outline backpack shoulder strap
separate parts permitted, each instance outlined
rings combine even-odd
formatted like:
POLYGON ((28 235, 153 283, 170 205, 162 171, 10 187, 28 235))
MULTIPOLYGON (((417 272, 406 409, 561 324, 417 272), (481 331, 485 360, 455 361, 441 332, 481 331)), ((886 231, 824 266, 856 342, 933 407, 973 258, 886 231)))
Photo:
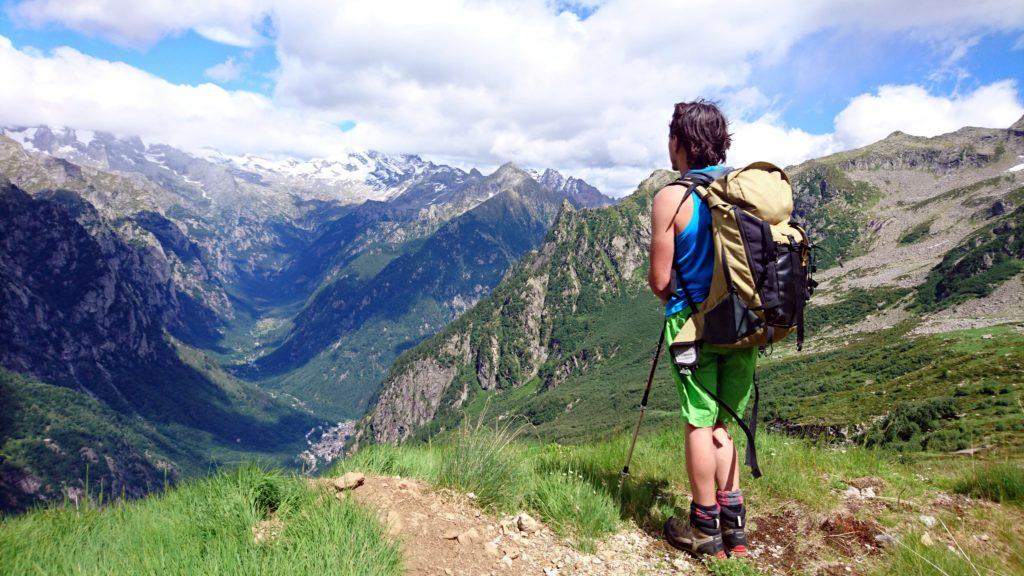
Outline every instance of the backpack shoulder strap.
POLYGON ((686 190, 673 216, 673 221, 678 214, 683 204, 691 193, 696 193, 697 188, 701 186, 707 186, 715 180, 710 176, 704 173, 698 172, 689 172, 667 185, 678 185, 683 186, 686 190))

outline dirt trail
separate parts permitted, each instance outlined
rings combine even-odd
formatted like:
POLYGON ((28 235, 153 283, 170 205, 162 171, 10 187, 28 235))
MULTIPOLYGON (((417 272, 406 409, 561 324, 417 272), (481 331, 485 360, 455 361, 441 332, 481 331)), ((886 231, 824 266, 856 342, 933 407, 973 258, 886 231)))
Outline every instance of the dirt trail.
MULTIPOLYGON (((668 546, 658 534, 649 534, 632 525, 598 543, 594 554, 580 552, 541 523, 523 514, 500 517, 482 511, 472 495, 432 488, 419 481, 407 478, 353 474, 360 482, 347 482, 340 498, 350 498, 377 511, 390 536, 401 544, 406 573, 412 576, 481 576, 485 575, 598 576, 708 574, 701 562, 668 546)), ((751 559, 763 573, 777 575, 799 573, 860 575, 858 561, 879 551, 872 539, 879 529, 841 514, 825 522, 792 509, 782 509, 751 519, 751 559), (844 562, 824 562, 819 559, 829 543, 848 559, 844 562)), ((334 494, 338 479, 322 479, 313 482, 334 494)))
POLYGON ((395 477, 367 476, 362 485, 347 492, 356 501, 376 509, 389 534, 401 543, 406 570, 409 576, 515 574, 546 576, 587 575, 677 574, 695 571, 697 565, 652 537, 636 530, 619 533, 598 545, 596 554, 586 554, 575 550, 540 522, 517 516, 496 517, 481 510, 470 495, 431 488, 419 481, 395 477))

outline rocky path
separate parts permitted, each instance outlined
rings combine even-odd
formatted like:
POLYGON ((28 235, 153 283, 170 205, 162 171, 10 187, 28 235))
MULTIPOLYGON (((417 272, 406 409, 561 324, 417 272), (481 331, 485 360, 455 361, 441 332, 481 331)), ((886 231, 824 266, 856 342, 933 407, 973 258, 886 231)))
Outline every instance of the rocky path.
POLYGON ((411 576, 470 576, 516 574, 544 576, 593 575, 624 575, 644 574, 652 576, 693 572, 698 565, 649 535, 634 529, 616 534, 599 544, 595 554, 586 554, 574 549, 541 523, 525 513, 500 517, 484 512, 476 505, 473 495, 433 489, 419 481, 397 477, 351 475, 334 480, 319 481, 332 487, 337 484, 346 488, 338 493, 376 510, 389 535, 401 543, 407 573, 411 576))

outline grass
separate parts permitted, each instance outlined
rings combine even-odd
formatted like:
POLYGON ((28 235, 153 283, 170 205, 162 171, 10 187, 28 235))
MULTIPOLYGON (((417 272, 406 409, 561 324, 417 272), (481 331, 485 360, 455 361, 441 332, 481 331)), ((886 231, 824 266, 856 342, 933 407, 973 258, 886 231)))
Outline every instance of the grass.
POLYGON ((88 575, 124 574, 178 574, 201 575, 244 574, 349 575, 398 576, 401 565, 398 547, 385 538, 373 514, 348 501, 321 500, 318 493, 306 487, 303 480, 254 465, 245 465, 140 501, 115 503, 104 508, 70 505, 38 510, 20 517, 4 519, 0 525, 0 574, 65 574, 88 575), (253 527, 269 518, 281 522, 283 529, 276 540, 261 544, 254 543, 253 527))
MULTIPOLYGON (((0 522, 0 574, 61 573, 85 574, 399 574, 400 558, 396 545, 384 537, 372 514, 351 502, 322 497, 298 478, 249 464, 139 501, 117 501, 103 509, 92 506, 40 509, 0 522), (270 519, 284 527, 278 540, 260 545, 253 542, 253 527, 270 519)), ((636 448, 630 474, 620 494, 617 485, 629 438, 627 434, 577 445, 543 443, 525 436, 513 424, 488 425, 478 418, 429 442, 370 446, 335 466, 332 475, 351 470, 419 478, 435 486, 473 493, 484 508, 497 513, 527 510, 584 552, 594 552, 597 542, 631 523, 655 533, 668 516, 685 514, 689 503, 680 427, 646 426, 636 448)), ((863 574, 967 574, 962 567, 979 566, 1005 575, 1024 569, 1024 558, 992 551, 1020 549, 1019 507, 974 503, 963 512, 936 512, 949 531, 949 540, 934 528, 932 536, 943 541, 931 547, 920 546, 916 507, 933 501, 941 487, 966 482, 968 494, 1010 502, 1020 502, 1021 470, 1004 466, 980 467, 971 478, 957 476, 960 460, 907 465, 891 450, 833 446, 764 432, 757 437, 765 477, 753 482, 744 468, 742 483, 755 520, 796 508, 801 517, 825 518, 846 505, 842 492, 855 478, 876 477, 900 503, 870 513, 903 543, 875 556, 854 558, 863 574), (947 552, 944 541, 962 543, 965 553, 947 552), (971 536, 983 531, 990 535, 983 546, 971 536)), ((708 573, 723 576, 753 576, 764 573, 760 563, 731 560, 706 562, 708 573)), ((806 533, 799 552, 818 554, 810 545, 815 535, 806 533)), ((742 450, 742 437, 734 433, 742 450)))
POLYGON ((910 293, 910 289, 888 286, 880 286, 868 289, 862 288, 853 288, 840 299, 833 303, 821 305, 812 305, 807 308, 805 315, 805 325, 807 333, 811 335, 827 327, 838 328, 843 328, 855 325, 870 315, 886 309, 893 306, 902 298, 910 293))
MULTIPOLYGON (((628 433, 581 444, 543 443, 521 434, 507 423, 488 426, 479 417, 428 442, 370 446, 336 467, 334 474, 355 470, 416 477, 435 485, 473 492, 487 508, 511 513, 525 509, 584 551, 593 551, 596 541, 619 530, 626 521, 655 534, 669 516, 686 514, 689 490, 683 463, 682 434, 677 426, 647 426, 637 445, 629 476, 620 495, 617 486, 629 439, 628 433)), ((893 450, 848 446, 842 447, 770 433, 760 433, 757 440, 764 476, 754 482, 744 468, 741 483, 757 519, 796 507, 801 517, 820 518, 834 514, 846 504, 842 492, 855 478, 878 478, 900 504, 872 512, 870 517, 909 544, 919 538, 915 507, 932 501, 942 486, 952 486, 962 465, 958 460, 929 460, 908 464, 893 450)), ((899 546, 887 548, 881 556, 855 558, 861 570, 887 574, 941 574, 915 553, 945 570, 948 575, 970 573, 956 570, 971 565, 985 566, 1004 574, 1024 568, 1024 559, 1004 558, 980 547, 963 543, 970 557, 947 552, 944 545, 924 550, 899 546)), ((980 516, 957 520, 955 515, 944 513, 954 536, 965 541, 983 529, 991 536, 990 545, 1014 549, 1022 542, 1015 530, 998 530, 997 525, 1019 521, 1019 512, 978 508, 980 516), (997 513, 999 522, 988 516, 997 513)), ((705 566, 710 574, 726 576, 761 575, 756 563, 731 560, 706 562, 705 566)), ((734 433, 740 451, 744 450, 742 435, 734 433)))
POLYGON ((936 219, 932 218, 916 225, 904 232, 898 239, 898 244, 903 245, 907 245, 912 244, 928 236, 931 231, 931 227, 936 219))
POLYGON ((475 426, 462 426, 450 441, 445 450, 441 451, 436 471, 435 482, 442 486, 475 494, 481 504, 501 509, 512 510, 520 505, 524 487, 528 482, 529 471, 524 465, 518 447, 513 444, 518 432, 508 425, 484 429, 479 421, 475 426))
POLYGON ((997 502, 1024 506, 1024 468, 1018 465, 1007 463, 997 463, 976 467, 958 479, 953 485, 953 490, 958 493, 997 502))
POLYGON ((920 311, 928 312, 943 309, 958 303, 989 295, 999 285, 1024 270, 1024 240, 1018 232, 1024 224, 1024 207, 1018 207, 1013 211, 970 235, 946 253, 941 262, 930 270, 925 281, 918 287, 914 307, 920 311))
POLYGON ((956 545, 952 551, 946 546, 926 545, 921 542, 922 535, 916 532, 903 536, 889 555, 889 562, 875 570, 873 574, 880 576, 887 576, 895 574, 902 576, 956 576, 976 574, 989 574, 993 575, 1008 574, 991 558, 987 558, 958 550, 956 545))
POLYGON ((747 560, 737 558, 735 559, 710 559, 706 561, 705 566, 712 575, 717 576, 762 576, 764 573, 757 569, 753 563, 747 560))
POLYGON ((356 470, 421 478, 437 486, 474 494, 477 502, 487 509, 499 513, 513 513, 526 508, 542 519, 557 533, 572 540, 583 550, 592 551, 596 540, 616 531, 620 525, 618 508, 606 491, 600 491, 579 472, 549 466, 539 455, 544 449, 541 445, 521 439, 521 429, 507 423, 488 427, 478 418, 473 425, 465 423, 442 441, 398 446, 376 445, 368 447, 337 466, 335 473, 356 470))

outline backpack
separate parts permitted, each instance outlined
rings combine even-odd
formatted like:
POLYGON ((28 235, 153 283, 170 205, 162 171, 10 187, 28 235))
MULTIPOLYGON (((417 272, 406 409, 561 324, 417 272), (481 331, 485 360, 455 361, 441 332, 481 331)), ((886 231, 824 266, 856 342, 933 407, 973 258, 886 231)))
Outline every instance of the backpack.
MULTIPOLYGON (((792 221, 793 197, 789 179, 783 170, 768 162, 756 162, 715 180, 701 172, 690 172, 676 182, 687 187, 680 206, 690 194, 695 194, 706 203, 711 213, 715 262, 708 296, 698 308, 684 285, 680 286, 692 313, 669 346, 674 363, 685 371, 698 365, 700 344, 707 343, 728 348, 765 348, 797 332, 797 350, 802 349, 804 337, 804 309, 817 283, 810 277, 814 269, 812 247, 803 228, 792 221)), ((747 461, 755 478, 759 476, 754 442, 759 394, 755 375, 755 397, 749 426, 715 395, 705 388, 706 392, 734 418, 747 436, 747 461)))

